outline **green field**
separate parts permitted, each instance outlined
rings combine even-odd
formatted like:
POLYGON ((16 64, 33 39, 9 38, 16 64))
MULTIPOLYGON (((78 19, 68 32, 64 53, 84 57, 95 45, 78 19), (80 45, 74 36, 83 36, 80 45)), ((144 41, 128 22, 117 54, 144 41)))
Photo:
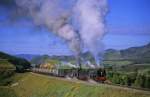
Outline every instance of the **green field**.
POLYGON ((0 97, 39 97, 150 97, 150 94, 147 94, 143 92, 132 90, 118 88, 105 85, 90 85, 83 83, 77 83, 69 81, 57 79, 58 78, 54 78, 42 75, 30 73, 26 73, 24 74, 19 74, 15 75, 13 85, 9 87, 11 88, 0 88, 0 97))
POLYGON ((122 60, 118 61, 120 60, 115 60, 117 61, 104 61, 103 64, 105 65, 109 65, 113 66, 114 65, 119 66, 123 66, 128 65, 134 63, 132 61, 122 60))

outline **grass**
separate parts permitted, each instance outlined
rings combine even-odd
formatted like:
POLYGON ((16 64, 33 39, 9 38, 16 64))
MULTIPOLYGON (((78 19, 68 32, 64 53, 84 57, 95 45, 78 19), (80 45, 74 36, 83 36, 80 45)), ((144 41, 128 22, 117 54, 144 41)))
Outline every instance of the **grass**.
POLYGON ((120 61, 104 61, 103 64, 111 65, 122 66, 128 65, 134 63, 132 61, 122 60, 120 61))
POLYGON ((17 97, 13 90, 12 89, 8 87, 4 87, 0 86, 0 97, 17 97))
MULTIPOLYGON (((150 97, 150 95, 135 91, 121 89, 112 87, 108 87, 104 85, 97 86, 93 86, 84 84, 71 82, 48 77, 48 76, 34 74, 32 73, 26 73, 24 74, 20 74, 16 75, 15 80, 19 80, 17 83, 19 84, 11 88, 15 93, 18 97, 150 97)), ((12 96, 1 96, 4 97, 14 97, 12 96)))

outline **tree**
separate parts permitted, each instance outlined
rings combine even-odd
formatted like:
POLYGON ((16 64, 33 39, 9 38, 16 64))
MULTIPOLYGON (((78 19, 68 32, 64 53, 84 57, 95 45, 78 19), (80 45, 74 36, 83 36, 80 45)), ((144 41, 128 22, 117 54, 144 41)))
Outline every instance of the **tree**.
POLYGON ((120 84, 120 77, 118 73, 114 73, 113 75, 112 82, 116 84, 120 84))
POLYGON ((140 74, 138 74, 135 81, 134 85, 138 87, 144 87, 145 78, 146 77, 140 74))
POLYGON ((144 88, 149 88, 150 90, 150 76, 146 76, 144 86, 144 88))
POLYGON ((127 74, 122 74, 124 75, 120 75, 121 81, 120 79, 120 84, 123 85, 128 85, 129 84, 128 81, 129 83, 129 78, 127 74))

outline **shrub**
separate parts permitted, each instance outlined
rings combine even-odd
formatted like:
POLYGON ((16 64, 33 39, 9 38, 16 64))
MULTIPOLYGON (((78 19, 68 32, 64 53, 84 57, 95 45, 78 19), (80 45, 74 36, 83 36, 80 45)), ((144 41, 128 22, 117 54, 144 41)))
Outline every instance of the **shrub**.
POLYGON ((11 78, 15 72, 12 70, 0 70, 0 84, 1 86, 5 86, 11 83, 12 79, 11 78))
POLYGON ((144 76, 140 74, 138 74, 135 81, 134 85, 137 87, 144 87, 145 76, 144 76))
POLYGON ((149 88, 150 90, 150 76, 146 76, 144 84, 144 88, 149 88))

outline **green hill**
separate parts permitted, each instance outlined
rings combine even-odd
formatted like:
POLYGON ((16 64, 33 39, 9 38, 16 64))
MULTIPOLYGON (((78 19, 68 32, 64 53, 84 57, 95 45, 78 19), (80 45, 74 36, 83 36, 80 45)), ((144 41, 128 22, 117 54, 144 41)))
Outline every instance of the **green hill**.
MULTIPOLYGON (((0 60, 6 60, 12 64, 16 67, 16 71, 21 72, 25 70, 26 69, 30 68, 30 63, 26 60, 25 59, 16 57, 2 52, 0 52, 0 60)), ((6 64, 4 65, 9 65, 5 62, 6 64)))
POLYGON ((104 58, 106 60, 118 60, 122 59, 122 57, 120 51, 112 49, 109 49, 105 51, 104 58))
POLYGON ((106 50, 104 56, 104 60, 128 60, 132 61, 136 63, 150 63, 150 43, 148 44, 143 46, 137 47, 133 47, 126 49, 122 50, 118 50, 110 49, 106 50))
POLYGON ((0 53, 0 86, 6 86, 10 84, 13 80, 12 79, 13 75, 17 72, 23 72, 27 69, 30 68, 30 63, 24 59, 15 57, 5 53, 1 52, 0 53))
POLYGON ((137 59, 142 58, 150 58, 150 43, 148 44, 143 46, 137 47, 132 47, 125 50, 122 50, 120 51, 123 58, 131 58, 132 60, 133 57, 137 59))
POLYGON ((0 63, 0 86, 4 86, 10 84, 12 80, 11 77, 13 76, 16 69, 16 67, 12 64, 6 60, 2 60, 1 58, 0 63))
POLYGON ((15 70, 16 69, 15 66, 6 60, 2 60, 1 58, 0 63, 0 69, 11 69, 15 70))
POLYGON ((33 64, 39 65, 39 64, 43 63, 47 60, 51 58, 49 57, 51 56, 45 55, 41 56, 38 56, 33 58, 30 62, 33 64))

